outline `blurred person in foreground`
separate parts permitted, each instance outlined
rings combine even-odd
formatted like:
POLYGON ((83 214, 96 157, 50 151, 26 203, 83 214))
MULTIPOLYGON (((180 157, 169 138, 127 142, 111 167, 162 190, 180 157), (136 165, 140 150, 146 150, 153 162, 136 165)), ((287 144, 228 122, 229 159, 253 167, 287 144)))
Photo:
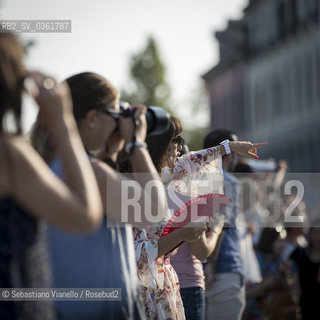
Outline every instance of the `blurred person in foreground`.
MULTIPOLYGON (((1 236, 0 251, 0 288, 51 288, 51 275, 45 236, 45 221, 66 232, 82 233, 92 231, 101 224, 102 208, 97 185, 91 166, 85 154, 72 113, 72 103, 66 84, 57 84, 55 80, 39 73, 28 73, 23 67, 23 49, 14 35, 0 32, 0 178, 0 232, 1 236), (64 183, 57 178, 34 150, 21 136, 21 103, 26 75, 31 77, 35 84, 31 93, 38 104, 42 120, 52 132, 54 152, 60 157, 66 179, 64 183), (14 132, 9 132, 4 125, 7 114, 13 115, 14 132)), ((0 319, 55 319, 55 312, 50 301, 16 301, 0 301, 0 319)))
MULTIPOLYGON (((145 207, 147 201, 151 199, 151 206, 158 219, 162 219, 166 208, 166 200, 163 186, 144 143, 147 127, 145 114, 146 108, 142 106, 136 106, 133 117, 125 118, 120 116, 119 95, 117 91, 109 81, 96 73, 86 72, 69 77, 66 81, 70 89, 74 107, 73 111, 79 129, 80 135, 95 173, 106 217, 102 226, 93 234, 86 236, 75 236, 64 233, 54 228, 50 228, 48 236, 49 245, 53 268, 55 288, 121 288, 121 299, 117 301, 56 301, 56 307, 61 319, 117 319, 144 319, 137 284, 137 272, 135 267, 132 225, 139 223, 133 208, 128 208, 128 221, 124 221, 122 217, 122 205, 126 205, 126 199, 122 199, 122 183, 129 180, 105 163, 91 155, 100 150, 100 157, 104 158, 104 148, 109 149, 105 155, 115 160, 120 150, 131 143, 131 153, 127 155, 133 170, 133 177, 135 184, 141 188, 141 197, 137 201, 141 208, 145 207), (153 181, 155 187, 148 191, 144 187, 149 181, 153 181)), ((34 129, 32 141, 50 164, 53 171, 64 181, 65 175, 61 169, 59 156, 51 152, 52 140, 39 121, 34 129)), ((150 224, 149 218, 142 208, 140 226, 150 224)))

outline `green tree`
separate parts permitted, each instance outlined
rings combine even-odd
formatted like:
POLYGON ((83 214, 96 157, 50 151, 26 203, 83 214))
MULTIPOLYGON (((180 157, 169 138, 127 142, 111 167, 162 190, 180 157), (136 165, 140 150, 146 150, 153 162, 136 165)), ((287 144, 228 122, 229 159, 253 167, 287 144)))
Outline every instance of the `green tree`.
POLYGON ((166 68, 161 58, 157 43, 153 37, 149 37, 144 48, 138 53, 131 56, 130 61, 130 82, 128 86, 121 91, 122 100, 130 102, 132 104, 144 104, 148 106, 153 105, 164 107, 168 111, 170 111, 170 96, 171 92, 170 87, 166 80, 166 68))

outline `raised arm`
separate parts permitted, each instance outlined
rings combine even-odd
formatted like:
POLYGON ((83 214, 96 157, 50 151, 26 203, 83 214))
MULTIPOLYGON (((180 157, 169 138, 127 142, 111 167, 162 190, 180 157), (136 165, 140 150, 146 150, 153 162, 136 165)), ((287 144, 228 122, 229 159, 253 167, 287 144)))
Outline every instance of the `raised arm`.
POLYGON ((68 231, 79 232, 90 231, 99 225, 102 215, 102 208, 96 181, 90 164, 80 139, 72 112, 72 106, 68 88, 63 84, 57 84, 54 80, 39 73, 30 74, 34 79, 38 89, 33 94, 40 108, 40 116, 52 134, 54 141, 54 146, 57 155, 61 158, 65 177, 65 183, 61 182, 51 171, 34 150, 25 142, 18 138, 9 139, 8 147, 12 161, 12 178, 9 188, 9 195, 18 201, 29 213, 46 220, 57 227, 68 231))
MULTIPOLYGON (((141 144, 134 148, 129 158, 133 171, 134 180, 131 180, 121 174, 116 172, 107 165, 101 162, 95 161, 93 164, 99 187, 105 211, 107 215, 117 221, 130 223, 135 226, 146 226, 163 220, 167 207, 166 196, 164 188, 156 169, 147 150, 143 145, 146 133, 145 107, 138 107, 135 116, 138 125, 136 132, 136 141, 141 144), (129 199, 135 198, 134 201, 129 199)), ((133 124, 131 118, 121 118, 119 121, 120 132, 127 144, 131 141, 133 132, 133 124)))

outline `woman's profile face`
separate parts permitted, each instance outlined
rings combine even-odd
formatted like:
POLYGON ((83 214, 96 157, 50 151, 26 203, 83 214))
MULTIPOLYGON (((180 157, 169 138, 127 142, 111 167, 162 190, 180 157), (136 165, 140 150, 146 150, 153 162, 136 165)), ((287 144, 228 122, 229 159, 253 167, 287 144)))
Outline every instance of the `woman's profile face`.
MULTIPOLYGON (((98 112, 100 113, 97 113, 98 120, 98 124, 96 132, 97 143, 98 149, 102 149, 106 144, 108 140, 117 127, 117 123, 115 119, 111 116, 103 112, 98 112)), ((118 97, 115 102, 111 104, 107 107, 107 110, 112 111, 116 111, 116 112, 120 111, 119 101, 118 97)))
POLYGON ((177 158, 178 158, 182 149, 182 147, 180 143, 174 138, 170 143, 168 148, 167 151, 166 159, 168 167, 170 168, 174 168, 176 165, 177 158))

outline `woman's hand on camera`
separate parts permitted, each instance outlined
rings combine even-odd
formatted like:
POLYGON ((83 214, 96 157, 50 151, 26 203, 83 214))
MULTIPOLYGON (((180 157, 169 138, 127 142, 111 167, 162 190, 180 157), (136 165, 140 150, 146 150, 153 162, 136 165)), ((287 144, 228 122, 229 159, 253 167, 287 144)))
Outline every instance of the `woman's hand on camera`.
POLYGON ((263 147, 267 145, 267 142, 257 143, 252 143, 248 141, 230 141, 229 144, 231 151, 243 156, 251 158, 258 159, 259 158, 257 154, 257 149, 263 147))
POLYGON ((35 85, 35 86, 27 88, 28 92, 33 96, 39 106, 39 116, 41 120, 46 126, 48 129, 57 130, 59 129, 59 123, 68 119, 73 119, 72 112, 72 103, 70 94, 68 86, 64 83, 57 83, 53 78, 39 72, 30 72, 28 77, 32 79, 35 85))
MULTIPOLYGON (((134 119, 136 123, 136 128, 135 133, 137 142, 145 142, 146 135, 147 131, 147 124, 145 115, 147 110, 147 107, 143 106, 134 106, 135 111, 134 115, 134 119)), ((119 129, 122 136, 125 140, 126 143, 131 142, 132 138, 134 134, 134 125, 131 117, 126 118, 122 117, 120 117, 119 122, 119 129)))

